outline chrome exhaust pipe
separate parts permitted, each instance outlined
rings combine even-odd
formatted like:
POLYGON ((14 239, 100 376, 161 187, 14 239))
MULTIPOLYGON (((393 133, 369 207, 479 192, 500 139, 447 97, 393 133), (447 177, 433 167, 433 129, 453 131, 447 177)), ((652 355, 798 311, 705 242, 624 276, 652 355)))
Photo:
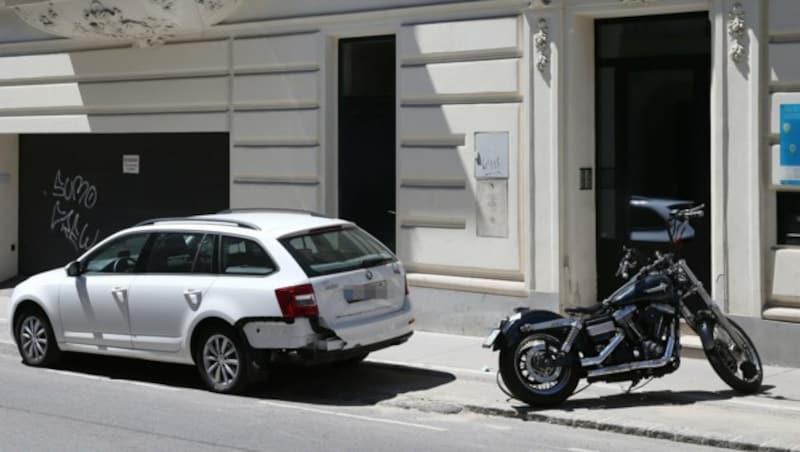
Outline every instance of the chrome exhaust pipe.
POLYGON ((603 363, 611 354, 617 347, 621 343, 624 338, 624 333, 618 329, 616 334, 609 343, 600 353, 598 356, 594 357, 585 358, 581 359, 581 367, 589 367, 599 365, 603 363))
POLYGON ((675 343, 675 325, 673 322, 672 329, 672 333, 669 337, 665 351, 662 357, 652 360, 639 362, 627 363, 610 367, 591 370, 587 372, 587 377, 590 378, 606 375, 638 370, 662 367, 671 361, 675 343))

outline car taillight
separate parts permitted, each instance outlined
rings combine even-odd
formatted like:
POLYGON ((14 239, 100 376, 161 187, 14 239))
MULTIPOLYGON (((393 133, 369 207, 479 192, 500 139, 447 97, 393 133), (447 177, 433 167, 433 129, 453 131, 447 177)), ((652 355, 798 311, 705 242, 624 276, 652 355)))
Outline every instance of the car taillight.
POLYGON ((311 284, 301 285, 276 289, 275 293, 281 309, 284 318, 311 317, 315 317, 319 315, 319 311, 317 306, 313 288, 311 284))

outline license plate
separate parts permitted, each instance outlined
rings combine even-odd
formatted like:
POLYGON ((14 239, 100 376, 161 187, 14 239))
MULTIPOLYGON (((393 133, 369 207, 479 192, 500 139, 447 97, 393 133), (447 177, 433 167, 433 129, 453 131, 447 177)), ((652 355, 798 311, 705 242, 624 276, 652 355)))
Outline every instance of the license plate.
POLYGON ((344 289, 344 298, 348 303, 352 303, 374 299, 383 299, 387 297, 387 285, 385 281, 379 281, 368 284, 355 286, 346 286, 344 289))
POLYGON ((496 340, 500 333, 500 329, 493 329, 489 334, 484 341, 482 346, 485 348, 491 348, 494 344, 495 340, 496 340))

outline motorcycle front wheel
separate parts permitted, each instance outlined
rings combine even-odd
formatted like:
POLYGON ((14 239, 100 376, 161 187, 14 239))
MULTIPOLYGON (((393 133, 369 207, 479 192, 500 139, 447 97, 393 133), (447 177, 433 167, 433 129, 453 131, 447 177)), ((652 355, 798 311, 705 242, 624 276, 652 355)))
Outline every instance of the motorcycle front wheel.
POLYGON ((746 393, 755 393, 760 389, 763 378, 763 370, 761 360, 755 347, 750 338, 739 325, 732 320, 728 319, 733 328, 732 332, 719 323, 715 323, 713 332, 714 346, 711 350, 705 351, 706 356, 712 367, 721 379, 735 390, 746 393))
POLYGON ((559 404, 572 394, 580 378, 578 370, 578 361, 574 351, 564 357, 560 356, 562 340, 546 333, 535 333, 523 337, 519 342, 507 346, 501 349, 499 360, 501 377, 506 386, 516 398, 532 406, 550 406, 559 404))

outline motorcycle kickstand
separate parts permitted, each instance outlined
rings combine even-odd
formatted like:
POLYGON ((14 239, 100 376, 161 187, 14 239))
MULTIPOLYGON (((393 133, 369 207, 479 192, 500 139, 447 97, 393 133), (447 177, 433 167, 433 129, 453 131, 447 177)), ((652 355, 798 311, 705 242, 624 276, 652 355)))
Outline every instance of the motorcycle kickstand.
POLYGON ((636 380, 632 380, 630 385, 626 391, 625 389, 625 394, 630 394, 631 392, 636 386, 639 382, 640 380, 638 379, 634 379, 636 380))

